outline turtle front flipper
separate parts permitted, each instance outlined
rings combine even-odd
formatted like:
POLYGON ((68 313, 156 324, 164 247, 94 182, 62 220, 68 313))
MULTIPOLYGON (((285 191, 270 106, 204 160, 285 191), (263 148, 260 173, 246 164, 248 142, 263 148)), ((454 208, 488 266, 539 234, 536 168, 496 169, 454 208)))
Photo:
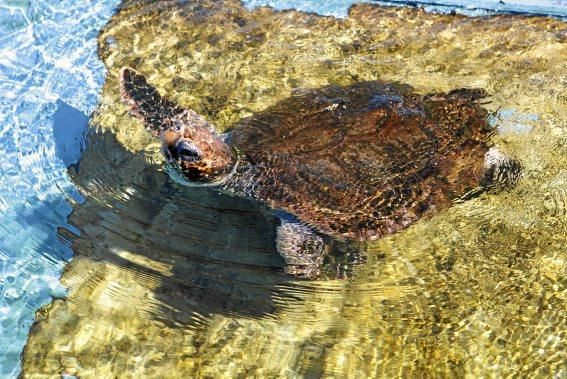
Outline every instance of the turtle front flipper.
POLYGON ((347 242, 338 241, 318 233, 305 224, 287 217, 280 217, 281 223, 277 230, 276 248, 278 252, 285 260, 284 272, 299 278, 308 279, 330 279, 345 278, 351 276, 354 265, 364 261, 360 247, 347 242))
POLYGON ((160 132, 169 128, 176 117, 187 111, 183 108, 178 106, 173 102, 161 96, 155 87, 149 84, 145 77, 132 68, 125 67, 120 70, 119 76, 121 95, 121 99, 130 109, 130 113, 144 121, 145 126, 155 135, 158 136, 160 132))
POLYGON ((297 222, 285 220, 282 219, 277 231, 276 247, 279 254, 284 258, 286 265, 283 270, 288 274, 302 278, 311 279, 318 278, 321 274, 321 267, 323 263, 324 256, 329 253, 330 247, 323 239, 323 238, 315 233, 308 227, 297 222))

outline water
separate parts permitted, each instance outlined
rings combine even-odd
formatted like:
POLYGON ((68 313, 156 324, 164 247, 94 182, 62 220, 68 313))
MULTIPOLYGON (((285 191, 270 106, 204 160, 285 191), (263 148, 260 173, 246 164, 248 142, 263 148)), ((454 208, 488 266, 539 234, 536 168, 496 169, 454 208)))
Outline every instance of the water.
POLYGON ((75 231, 66 221, 72 210, 71 205, 83 201, 68 178, 66 167, 77 162, 80 156, 83 134, 89 115, 97 104, 99 91, 104 80, 104 67, 97 58, 96 47, 97 31, 104 25, 115 10, 118 1, 4 1, 0 2, 0 90, 3 94, 0 104, 0 212, 2 216, 0 228, 0 347, 0 377, 15 376, 19 370, 20 355, 38 307, 51 301, 52 297, 65 297, 65 291, 58 281, 64 266, 72 257, 71 248, 56 234, 60 227, 75 231))
MULTIPOLYGON (((511 150, 520 152, 528 167, 528 182, 515 193, 454 210, 435 222, 422 223, 404 236, 388 239, 375 246, 369 262, 353 282, 298 283, 273 272, 281 265, 272 245, 277 220, 268 211, 251 203, 199 190, 188 193, 165 176, 158 148, 115 101, 116 85, 110 80, 93 126, 87 127, 87 118, 97 105, 105 71, 96 51, 96 35, 114 12, 118 1, 36 2, 3 1, 0 8, 0 88, 4 95, 0 103, 1 176, 0 277, 0 376, 15 376, 19 370, 19 357, 37 308, 55 298, 66 296, 64 286, 71 289, 71 302, 56 301, 53 310, 67 322, 53 316, 53 324, 37 331, 26 354, 30 371, 35 363, 45 372, 59 372, 62 357, 80 355, 84 374, 119 372, 127 366, 132 373, 150 373, 152 344, 160 353, 179 354, 183 367, 154 363, 155 376, 168 370, 212 369, 235 374, 259 361, 271 374, 284 364, 296 373, 328 372, 373 374, 364 370, 364 360, 382 362, 386 374, 393 367, 405 372, 389 352, 399 350, 428 373, 426 363, 449 353, 434 343, 456 345, 438 370, 458 370, 463 349, 476 358, 465 362, 469 370, 490 367, 496 375, 504 365, 521 365, 515 357, 497 358, 501 345, 530 357, 537 354, 560 376, 564 324, 557 313, 564 287, 558 275, 564 268, 562 238, 565 212, 564 173, 559 169, 565 126, 557 121, 564 109, 556 87, 564 78, 557 64, 551 74, 543 64, 540 74, 529 68, 529 84, 510 79, 512 85, 487 79, 470 66, 440 68, 443 62, 418 63, 419 70, 397 74, 387 69, 393 54, 381 61, 381 74, 395 81, 414 77, 413 86, 430 91, 432 76, 441 90, 457 81, 462 85, 488 83, 497 94, 494 120, 511 150), (489 258, 477 252, 512 244, 515 254, 489 258), (515 98, 510 94, 527 84, 535 96, 515 98), (78 253, 61 285, 57 278, 74 253, 78 253), (531 201, 527 207, 518 206, 518 192, 531 201), (536 140, 541 151, 526 144, 525 135, 536 140), (422 352, 414 350, 419 337, 424 340, 422 352), (545 154, 546 149, 558 151, 559 157, 545 154), (463 214, 471 220, 459 228, 463 214), (419 76, 425 65, 431 76, 419 76), (503 217, 493 217, 495 209, 502 210, 503 217), (549 86, 551 100, 541 93, 549 86), (71 181, 65 167, 73 165, 71 181), (466 348, 475 340, 477 351, 466 348), (265 358, 278 355, 277 363, 265 358), (77 164, 86 146, 85 159, 77 164), (523 328, 509 326, 523 322, 523 328)), ((223 127, 283 95, 289 86, 321 86, 320 72, 303 67, 318 59, 307 46, 299 44, 288 62, 297 74, 287 72, 275 58, 257 66, 266 67, 271 76, 261 77, 253 64, 240 72, 251 77, 244 88, 229 88, 238 59, 229 60, 224 71, 185 69, 172 85, 166 72, 153 78, 174 93, 186 86, 202 93, 179 99, 198 108, 223 127), (197 82, 216 76, 227 79, 208 90, 197 82), (201 101, 210 95, 210 104, 201 101)), ((461 8, 448 0, 440 5, 428 4, 426 9, 482 15, 495 9, 567 16, 562 2, 473 3, 461 8)), ((106 38, 105 62, 115 68, 140 56, 140 52, 114 54, 130 37, 144 40, 147 60, 155 60, 156 36, 127 32, 115 41, 106 38)), ((344 17, 350 1, 281 1, 268 3, 283 8, 294 7, 344 17)), ((367 73, 364 68, 372 59, 351 51, 352 58, 331 56, 330 63, 367 73)), ((176 60, 165 47, 157 61, 175 71, 176 60)), ((164 46, 184 38, 164 25, 164 46)), ((344 72, 334 68, 325 74, 344 79, 344 72)), ((554 56, 550 43, 540 54, 554 56)), ((342 36, 344 49, 350 49, 349 36, 342 36)), ((286 56, 294 42, 280 46, 286 56)), ((269 2, 249 1, 249 7, 269 2)), ((506 70, 491 62, 492 70, 506 70)), ((254 35, 244 43, 254 46, 254 35)))
MULTIPOLYGON (((541 1, 527 0, 514 0, 510 1, 488 0, 475 0, 471 1, 453 0, 437 0, 425 1, 421 0, 415 1, 392 0, 394 1, 370 1, 368 2, 391 6, 418 6, 432 12, 448 13, 453 12, 470 16, 482 16, 501 13, 516 13, 538 15, 550 15, 560 18, 567 18, 567 3, 563 0, 545 0, 541 1)), ((322 2, 317 0, 248 0, 244 2, 249 6, 269 5, 279 9, 295 9, 340 17, 346 17, 349 6, 358 1, 340 0, 330 0, 322 2)))

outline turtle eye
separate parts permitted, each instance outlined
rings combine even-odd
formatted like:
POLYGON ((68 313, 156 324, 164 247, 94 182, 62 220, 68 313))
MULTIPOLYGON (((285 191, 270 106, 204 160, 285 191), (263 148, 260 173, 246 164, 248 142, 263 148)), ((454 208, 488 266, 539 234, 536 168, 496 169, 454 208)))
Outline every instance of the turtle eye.
POLYGON ((171 130, 174 132, 178 132, 178 133, 182 132, 183 129, 183 125, 182 125, 178 123, 174 124, 171 128, 171 130))
POLYGON ((174 147, 170 149, 172 156, 177 160, 189 162, 194 162, 200 160, 200 153, 197 147, 191 143, 184 140, 180 140, 174 147))

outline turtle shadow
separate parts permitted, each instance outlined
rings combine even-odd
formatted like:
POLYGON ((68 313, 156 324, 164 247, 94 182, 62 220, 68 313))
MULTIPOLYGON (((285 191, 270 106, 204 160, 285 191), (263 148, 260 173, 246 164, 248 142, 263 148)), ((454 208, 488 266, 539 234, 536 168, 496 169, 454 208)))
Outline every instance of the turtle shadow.
MULTIPOLYGON (((87 148, 80 162, 80 170, 70 169, 70 175, 87 200, 75 208, 69 222, 80 231, 80 235, 70 237, 75 256, 111 265, 127 273, 151 292, 146 304, 142 303, 138 313, 170 325, 189 324, 202 320, 202 316, 214 314, 235 315, 257 318, 276 314, 275 297, 279 297, 277 289, 294 279, 283 273, 284 262, 275 249, 276 229, 280 221, 266 209, 251 201, 220 193, 210 188, 183 186, 174 182, 161 168, 161 164, 148 163, 146 155, 128 151, 117 140, 113 133, 97 131, 92 127, 88 129, 87 148)), ((129 302, 127 285, 124 291, 113 296, 114 301, 129 302)))

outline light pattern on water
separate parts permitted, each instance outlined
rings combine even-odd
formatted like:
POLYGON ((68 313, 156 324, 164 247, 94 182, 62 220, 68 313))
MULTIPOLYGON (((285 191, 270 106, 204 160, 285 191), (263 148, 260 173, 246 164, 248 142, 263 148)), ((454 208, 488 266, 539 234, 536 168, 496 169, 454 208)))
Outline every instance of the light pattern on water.
POLYGON ((65 292, 58 280, 64 265, 72 256, 71 248, 57 236, 57 228, 74 229, 66 223, 72 209, 70 204, 82 200, 67 177, 66 166, 77 162, 80 155, 82 135, 89 115, 97 104, 99 91, 104 79, 104 69, 97 56, 96 35, 115 10, 118 0, 93 1, 32 1, 0 0, 0 7, 0 167, 0 359, 0 378, 16 375, 19 370, 20 355, 37 309, 55 297, 64 296, 65 292))

